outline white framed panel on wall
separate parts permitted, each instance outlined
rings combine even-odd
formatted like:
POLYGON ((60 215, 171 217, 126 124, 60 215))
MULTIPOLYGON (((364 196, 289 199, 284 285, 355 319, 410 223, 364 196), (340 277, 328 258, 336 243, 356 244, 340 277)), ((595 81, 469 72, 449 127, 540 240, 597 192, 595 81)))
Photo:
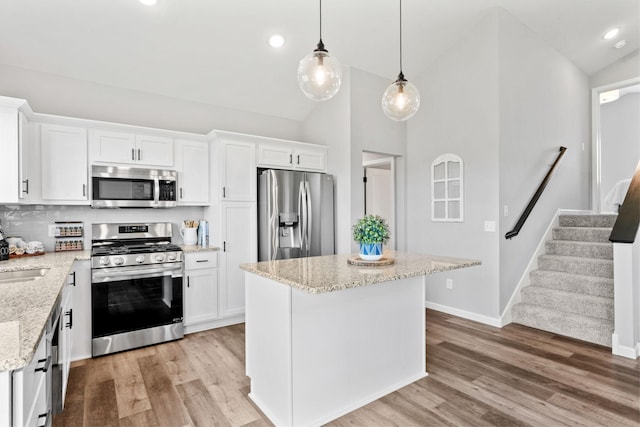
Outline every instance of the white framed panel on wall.
POLYGON ((464 187, 463 160, 458 156, 451 153, 447 153, 436 158, 431 165, 431 217, 432 221, 443 222, 464 222, 464 187))

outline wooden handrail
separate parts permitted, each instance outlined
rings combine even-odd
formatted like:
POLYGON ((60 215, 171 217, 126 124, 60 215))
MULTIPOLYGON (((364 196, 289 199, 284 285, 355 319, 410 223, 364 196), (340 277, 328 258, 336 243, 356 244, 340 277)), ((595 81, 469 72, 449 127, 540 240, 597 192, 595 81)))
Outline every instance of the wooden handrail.
POLYGON ((510 239, 517 236, 522 227, 533 209, 548 183, 554 170, 567 149, 565 146, 561 146, 559 150, 559 154, 542 181, 515 225, 513 229, 505 234, 505 239, 510 239))
POLYGON ((620 207, 618 215, 611 234, 609 240, 615 243, 634 243, 638 230, 640 222, 640 162, 639 162, 624 199, 623 203, 620 207))

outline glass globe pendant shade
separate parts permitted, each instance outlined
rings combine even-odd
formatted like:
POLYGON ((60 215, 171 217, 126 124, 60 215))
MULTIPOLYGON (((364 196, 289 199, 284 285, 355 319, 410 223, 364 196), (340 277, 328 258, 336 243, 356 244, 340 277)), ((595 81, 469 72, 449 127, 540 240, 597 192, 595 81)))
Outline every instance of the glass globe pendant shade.
POLYGON ((387 87, 383 95, 382 100, 382 108, 385 115, 389 118, 396 121, 404 121, 414 116, 418 110, 420 103, 420 95, 418 89, 404 78, 401 72, 397 80, 387 87))
POLYGON ((300 61, 297 72, 297 79, 301 90, 307 97, 315 101, 324 101, 332 98, 338 91, 341 85, 341 66, 336 58, 329 56, 328 52, 324 47, 321 39, 315 50, 300 61))

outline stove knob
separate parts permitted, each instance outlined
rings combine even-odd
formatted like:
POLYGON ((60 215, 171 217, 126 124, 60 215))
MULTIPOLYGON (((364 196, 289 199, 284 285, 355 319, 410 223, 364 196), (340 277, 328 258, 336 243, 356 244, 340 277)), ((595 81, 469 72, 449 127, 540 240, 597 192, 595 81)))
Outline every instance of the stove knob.
POLYGON ((101 257, 99 261, 100 265, 103 266, 108 266, 110 263, 110 259, 107 257, 101 257))
POLYGON ((115 257, 114 260, 113 259, 115 265, 119 266, 124 264, 124 258, 119 256, 117 257, 115 257))
POLYGON ((175 253, 170 253, 168 256, 168 261, 175 261, 176 259, 177 258, 175 253))
POLYGON ((155 260, 158 262, 163 262, 165 258, 164 254, 156 254, 155 256, 155 260))
POLYGON ((145 259, 146 258, 142 255, 140 255, 136 257, 135 261, 140 264, 144 263, 145 259))

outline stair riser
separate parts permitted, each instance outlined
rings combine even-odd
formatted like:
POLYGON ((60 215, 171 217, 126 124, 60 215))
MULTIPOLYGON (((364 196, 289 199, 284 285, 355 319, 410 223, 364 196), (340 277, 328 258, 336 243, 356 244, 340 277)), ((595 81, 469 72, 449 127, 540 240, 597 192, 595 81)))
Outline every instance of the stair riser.
POLYGON ((559 224, 563 227, 607 227, 612 228, 618 215, 559 215, 559 224))
POLYGON ((555 310, 614 321, 614 310, 613 299, 597 298, 577 294, 564 296, 554 295, 555 290, 551 290, 546 288, 538 288, 534 286, 530 286, 522 290, 522 301, 527 303, 536 305, 555 310))
POLYGON ((517 304, 513 307, 512 314, 513 322, 538 329, 605 346, 611 347, 611 337, 613 330, 613 323, 603 319, 590 318, 573 314, 568 314, 560 312, 555 312, 550 310, 538 309, 534 306, 523 304, 517 304))
POLYGON ((596 280, 592 277, 578 276, 559 277, 552 274, 558 272, 548 272, 536 270, 530 273, 530 285, 534 286, 543 287, 560 290, 568 292, 580 293, 585 295, 589 295, 613 298, 613 281, 608 278, 598 278, 601 280, 596 280))
POLYGON ((554 240, 589 242, 595 242, 608 243, 611 230, 603 228, 554 228, 552 234, 554 240))
POLYGON ((567 262, 561 258, 545 257, 541 256, 538 260, 538 267, 542 270, 549 270, 584 275, 613 278, 613 262, 607 262, 593 263, 586 259, 577 259, 571 262, 567 262))
POLYGON ((554 241, 546 241, 546 253, 555 255, 572 256, 613 260, 613 244, 608 244, 604 245, 600 244, 582 244, 578 242, 554 241))

